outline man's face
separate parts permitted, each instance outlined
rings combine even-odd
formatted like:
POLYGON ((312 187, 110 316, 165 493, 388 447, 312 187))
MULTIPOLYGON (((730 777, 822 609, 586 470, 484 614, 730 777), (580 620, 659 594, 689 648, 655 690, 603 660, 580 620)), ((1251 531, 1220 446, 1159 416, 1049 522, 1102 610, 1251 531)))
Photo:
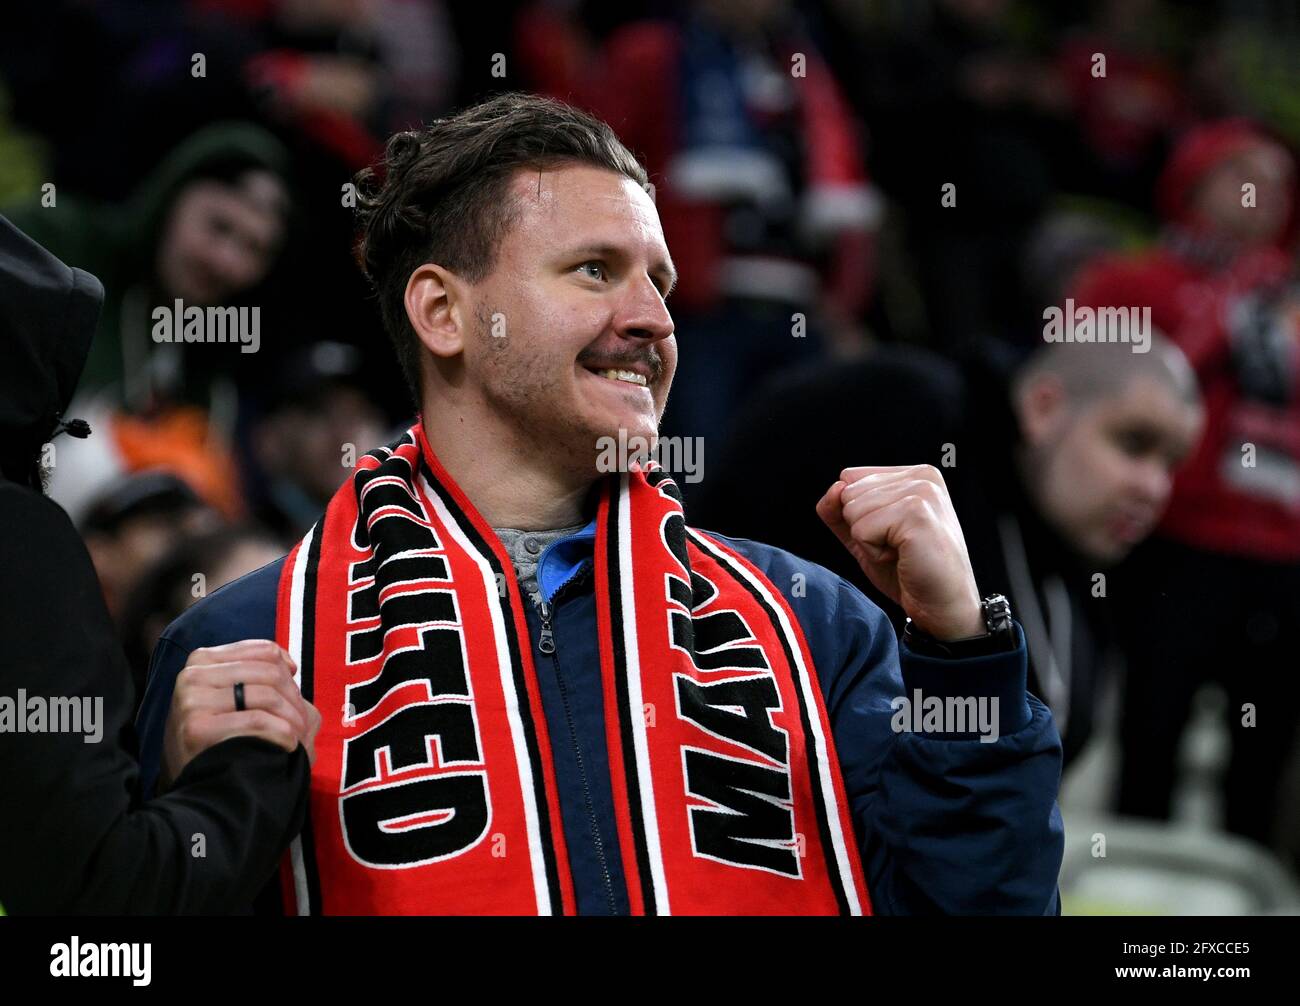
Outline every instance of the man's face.
POLYGON ((352 471, 344 466, 339 447, 352 444, 358 457, 380 443, 384 438, 383 417, 359 390, 341 385, 328 390, 319 402, 310 407, 285 409, 263 420, 254 431, 253 441, 259 462, 268 470, 287 479, 319 501, 326 503, 352 471))
POLYGON ((1134 376, 1119 392, 1074 409, 1064 405, 1057 429, 1035 450, 1040 503, 1049 521, 1061 531, 1079 553, 1106 564, 1117 562, 1154 529, 1169 499, 1175 470, 1197 442, 1202 422, 1201 410, 1184 402, 1164 382, 1145 376, 1134 376))
POLYGON ((519 204, 517 220, 501 240, 493 272, 472 287, 474 329, 465 342, 465 375, 490 412, 505 419, 518 435, 582 468, 594 464, 601 437, 654 437, 664 410, 677 359, 673 323, 664 300, 676 279, 655 208, 647 193, 632 180, 615 173, 586 166, 569 166, 549 171, 520 171, 509 185, 519 204))
POLYGON ((1293 170, 1289 155, 1281 148, 1269 143, 1259 143, 1224 161, 1208 173, 1196 190, 1195 203, 1197 213, 1219 231, 1239 240, 1252 243, 1273 241, 1279 236, 1291 213, 1293 170), (1243 205, 1247 183, 1254 186, 1254 205, 1243 205))
POLYGON ((95 532, 87 536, 87 544, 110 611, 117 615, 147 570, 160 559, 186 535, 210 529, 216 520, 215 515, 205 507, 196 506, 181 513, 169 514, 144 514, 127 520, 112 534, 95 532))
POLYGON ((286 198, 282 183, 270 172, 254 171, 247 173, 236 187, 209 180, 195 181, 181 190, 169 213, 158 252, 157 273, 166 294, 200 306, 221 304, 263 279, 273 263, 283 234, 282 208, 286 198))

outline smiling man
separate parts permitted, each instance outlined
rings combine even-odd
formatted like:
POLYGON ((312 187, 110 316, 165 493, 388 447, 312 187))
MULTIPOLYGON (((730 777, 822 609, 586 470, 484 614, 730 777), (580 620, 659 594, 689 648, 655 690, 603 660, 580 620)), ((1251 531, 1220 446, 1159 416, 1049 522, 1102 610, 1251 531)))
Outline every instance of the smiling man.
MULTIPOLYGON (((282 869, 283 907, 297 913, 744 914, 1055 913, 1063 830, 1055 801, 1062 752, 1049 711, 1026 692, 1024 638, 999 597, 982 601, 941 475, 930 466, 848 467, 829 473, 823 498, 808 500, 869 577, 914 619, 900 644, 883 613, 843 579, 782 550, 690 527, 670 473, 634 459, 622 473, 597 470, 602 440, 655 435, 679 356, 667 300, 676 277, 642 167, 604 124, 557 102, 508 94, 390 141, 381 172, 363 178, 361 257, 421 416, 406 435, 365 457, 291 555, 198 603, 167 630, 156 652, 141 725, 146 762, 162 763, 197 706, 171 702, 177 675, 191 693, 212 673, 192 653, 250 635, 277 639, 292 652, 304 694, 322 710, 310 819, 282 869), (1000 711, 995 743, 983 743, 975 725, 922 714, 906 732, 894 732, 895 699, 905 695, 940 710, 971 702, 1000 711)), ((760 506, 772 472, 756 458, 751 506, 760 506)))

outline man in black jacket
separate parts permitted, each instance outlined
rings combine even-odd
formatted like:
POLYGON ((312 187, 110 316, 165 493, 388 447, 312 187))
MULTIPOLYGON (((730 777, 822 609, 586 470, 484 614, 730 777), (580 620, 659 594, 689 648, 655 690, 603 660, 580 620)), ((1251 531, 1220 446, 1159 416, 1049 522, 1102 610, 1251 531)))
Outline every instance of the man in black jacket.
POLYGON ((864 590, 902 628, 903 614, 866 577, 805 504, 834 473, 845 448, 879 466, 924 460, 939 468, 950 491, 978 582, 1003 584, 1027 638, 1031 691, 1049 704, 1060 728, 1067 765, 1091 735, 1094 710, 1106 668, 1118 659, 1107 607, 1106 571, 1151 531, 1168 501, 1173 470, 1195 443, 1203 420, 1195 378, 1180 351, 1154 332, 1146 353, 1120 343, 1048 343, 1017 364, 975 354, 959 363, 918 349, 880 346, 862 359, 818 364, 768 385, 739 415, 717 461, 707 468, 692 505, 704 523, 727 533, 771 542, 829 568, 864 590), (758 457, 773 475, 756 494, 752 465, 758 457))
POLYGON ((0 452, 0 589, 7 652, 0 668, 0 902, 9 913, 229 912, 250 902, 301 825, 306 804, 309 755, 320 716, 297 693, 287 655, 267 641, 244 641, 194 655, 186 672, 188 700, 169 723, 169 772, 176 777, 167 796, 141 804, 130 720, 134 689, 87 552, 65 512, 41 493, 41 470, 55 462, 52 438, 64 430, 85 437, 85 425, 61 420, 84 364, 102 301, 102 287, 92 275, 66 266, 0 216, 0 452))

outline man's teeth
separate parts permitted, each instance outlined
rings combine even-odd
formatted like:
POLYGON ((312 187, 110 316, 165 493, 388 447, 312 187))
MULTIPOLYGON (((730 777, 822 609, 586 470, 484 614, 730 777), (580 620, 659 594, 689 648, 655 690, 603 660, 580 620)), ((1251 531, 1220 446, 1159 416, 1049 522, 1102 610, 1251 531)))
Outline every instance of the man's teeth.
POLYGON ((647 386, 647 379, 642 375, 632 371, 611 369, 598 371, 599 376, 635 384, 643 387, 647 386))

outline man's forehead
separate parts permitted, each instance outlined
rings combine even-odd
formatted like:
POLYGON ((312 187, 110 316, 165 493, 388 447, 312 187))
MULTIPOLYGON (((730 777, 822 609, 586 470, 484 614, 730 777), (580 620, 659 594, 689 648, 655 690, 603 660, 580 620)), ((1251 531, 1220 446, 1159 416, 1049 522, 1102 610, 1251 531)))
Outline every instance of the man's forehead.
POLYGON ((1284 149, 1270 142, 1260 142, 1246 148, 1233 159, 1235 168, 1240 171, 1263 170, 1276 177, 1290 175, 1291 160, 1284 149))
POLYGON ((1112 396, 1110 401, 1111 411, 1127 419, 1137 420, 1165 427, 1175 426, 1182 427, 1196 424, 1201 411, 1199 405, 1185 400, 1169 382, 1148 374, 1136 374, 1125 382, 1119 394, 1112 396))
POLYGON ((530 217, 540 223, 550 223, 563 219, 567 227, 597 228, 610 226, 620 229, 630 228, 662 241, 662 233, 657 212, 648 194, 632 179, 618 173, 586 165, 564 165, 542 170, 520 169, 511 180, 511 191, 524 218, 530 217))

